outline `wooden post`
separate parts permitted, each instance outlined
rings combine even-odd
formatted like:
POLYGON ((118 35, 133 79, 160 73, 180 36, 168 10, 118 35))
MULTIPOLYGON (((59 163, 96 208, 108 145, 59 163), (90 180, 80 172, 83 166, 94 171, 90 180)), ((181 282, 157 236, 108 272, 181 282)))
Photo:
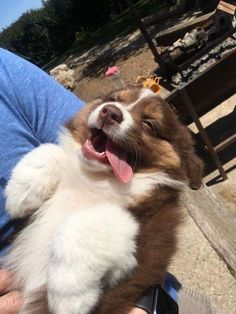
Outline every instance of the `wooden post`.
POLYGON ((201 123, 195 110, 191 100, 185 88, 183 87, 179 89, 179 93, 181 96, 188 111, 192 117, 198 129, 200 134, 203 141, 206 145, 208 149, 209 153, 214 161, 220 173, 224 180, 227 180, 227 175, 214 148, 208 136, 201 123))
POLYGON ((166 73, 166 67, 164 62, 158 52, 150 36, 141 20, 141 19, 138 14, 132 1, 130 0, 126 0, 127 3, 135 21, 143 35, 145 39, 148 44, 151 51, 154 57, 154 60, 158 63, 162 73, 163 73, 164 76, 166 73))
POLYGON ((185 88, 186 87, 183 87, 179 89, 179 93, 188 111, 193 119, 195 124, 197 127, 202 138, 208 149, 208 151, 215 163, 220 173, 224 180, 228 179, 227 178, 227 175, 224 169, 216 152, 208 136, 208 135, 204 129, 196 112, 193 105, 191 100, 185 88))
POLYGON ((185 205, 189 213, 205 236, 216 251, 224 260, 227 264, 229 268, 233 271, 234 275, 236 274, 236 230, 236 221, 234 216, 221 200, 205 186, 197 191, 193 191, 189 189, 185 190, 184 201, 185 205))

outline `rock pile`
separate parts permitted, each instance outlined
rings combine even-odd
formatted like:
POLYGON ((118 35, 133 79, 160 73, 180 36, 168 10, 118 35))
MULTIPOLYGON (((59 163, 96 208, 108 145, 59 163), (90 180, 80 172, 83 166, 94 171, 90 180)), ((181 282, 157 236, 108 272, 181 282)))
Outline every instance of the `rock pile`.
POLYGON ((73 90, 75 87, 75 81, 74 74, 74 70, 70 69, 66 64, 61 64, 50 70, 50 75, 54 77, 55 79, 56 80, 65 87, 70 90, 73 90))

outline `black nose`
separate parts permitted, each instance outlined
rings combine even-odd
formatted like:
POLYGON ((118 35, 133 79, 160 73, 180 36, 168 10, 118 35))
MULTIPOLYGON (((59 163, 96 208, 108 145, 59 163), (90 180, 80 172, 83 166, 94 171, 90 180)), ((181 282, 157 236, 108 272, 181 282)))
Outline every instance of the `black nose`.
POLYGON ((120 123, 123 121, 123 117, 122 113, 120 109, 113 105, 107 105, 103 107, 99 113, 99 118, 102 122, 103 127, 104 126, 108 126, 111 125, 115 123, 120 123))

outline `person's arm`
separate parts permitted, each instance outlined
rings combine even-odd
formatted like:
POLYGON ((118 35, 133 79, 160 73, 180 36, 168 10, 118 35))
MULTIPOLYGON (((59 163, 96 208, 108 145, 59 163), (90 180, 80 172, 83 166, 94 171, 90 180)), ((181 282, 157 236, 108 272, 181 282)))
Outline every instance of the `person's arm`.
POLYGON ((0 133, 1 142, 0 149, 0 158, 1 162, 0 169, 0 177, 4 178, 8 180, 11 172, 16 163, 27 153, 42 143, 56 143, 60 127, 66 123, 84 104, 78 97, 66 89, 46 73, 31 63, 5 50, 0 48, 0 126, 1 124, 0 133))
POLYGON ((147 314, 147 312, 139 308, 135 308, 131 310, 128 314, 147 314))
POLYGON ((0 134, 0 204, 0 256, 3 255, 10 240, 19 226, 19 222, 13 221, 9 222, 9 217, 6 212, 5 207, 5 203, 4 190, 14 168, 21 159, 25 155, 43 143, 55 143, 61 125, 68 121, 84 104, 81 100, 72 93, 67 90, 46 73, 31 63, 6 50, 0 48, 0 134))

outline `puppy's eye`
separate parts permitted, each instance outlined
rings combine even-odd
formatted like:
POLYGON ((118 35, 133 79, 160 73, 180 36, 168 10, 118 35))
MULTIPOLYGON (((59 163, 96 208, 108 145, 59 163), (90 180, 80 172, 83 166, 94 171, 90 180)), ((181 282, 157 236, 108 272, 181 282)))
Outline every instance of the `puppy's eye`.
POLYGON ((161 133, 160 129, 156 121, 151 119, 144 119, 142 122, 142 124, 145 130, 151 135, 155 137, 162 138, 163 140, 163 137, 161 133))
POLYGON ((142 122, 143 126, 149 131, 155 132, 156 131, 156 127, 154 121, 150 119, 144 119, 142 122))
POLYGON ((106 101, 115 102, 117 101, 117 97, 113 96, 109 96, 106 100, 106 101))

